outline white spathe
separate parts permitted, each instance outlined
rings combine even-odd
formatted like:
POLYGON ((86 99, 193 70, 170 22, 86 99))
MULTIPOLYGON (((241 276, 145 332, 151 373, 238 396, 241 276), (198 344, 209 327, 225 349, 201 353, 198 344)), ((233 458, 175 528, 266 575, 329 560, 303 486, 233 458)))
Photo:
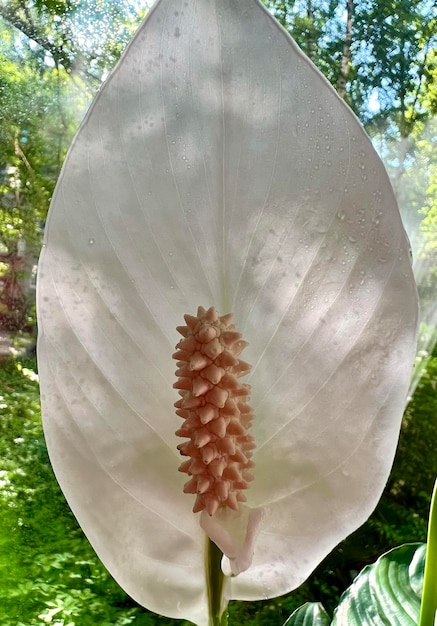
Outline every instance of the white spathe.
POLYGON ((245 381, 252 385, 255 478, 246 493, 249 509, 264 508, 250 568, 227 582, 228 598, 252 599, 276 596, 297 587, 338 542, 367 519, 383 490, 393 459, 415 351, 417 305, 406 237, 385 170, 352 112, 257 0, 160 0, 152 9, 90 109, 68 154, 51 206, 39 268, 38 290, 39 340, 38 353, 44 424, 50 456, 58 479, 76 517, 107 568, 126 591, 147 608, 167 616, 186 618, 202 626, 208 622, 204 567, 204 535, 198 515, 192 514, 193 497, 181 493, 186 476, 179 474, 176 429, 173 352, 184 313, 194 314, 198 306, 215 307, 220 314, 233 312, 236 326, 250 344, 244 357, 254 368, 245 381))

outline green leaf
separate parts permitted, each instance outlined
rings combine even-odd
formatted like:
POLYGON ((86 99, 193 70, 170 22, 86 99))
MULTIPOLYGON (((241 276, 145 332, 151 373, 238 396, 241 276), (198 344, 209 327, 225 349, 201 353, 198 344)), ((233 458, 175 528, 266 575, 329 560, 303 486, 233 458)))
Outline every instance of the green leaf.
POLYGON ((329 626, 331 622, 329 617, 321 603, 312 602, 308 602, 303 605, 294 611, 292 615, 286 621, 283 626, 329 626))
POLYGON ((342 595, 339 605, 335 611, 332 626, 385 626, 392 624, 399 626, 416 626, 418 622, 423 579, 425 556, 425 544, 413 543, 395 548, 383 555, 373 564, 364 568, 346 592, 342 595))

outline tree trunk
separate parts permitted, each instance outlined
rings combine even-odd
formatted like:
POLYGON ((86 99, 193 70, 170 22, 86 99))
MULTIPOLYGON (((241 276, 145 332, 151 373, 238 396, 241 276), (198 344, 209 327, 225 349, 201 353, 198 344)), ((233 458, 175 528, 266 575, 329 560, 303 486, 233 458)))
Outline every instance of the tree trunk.
POLYGON ((343 99, 346 94, 346 87, 351 65, 351 52, 352 36, 353 22, 354 0, 346 0, 346 6, 347 14, 345 36, 339 77, 337 83, 337 92, 343 99))
POLYGON ((315 61, 316 47, 315 33, 314 24, 314 14, 312 4, 312 0, 307 0, 307 8, 308 30, 308 39, 307 54, 310 59, 314 62, 315 61))

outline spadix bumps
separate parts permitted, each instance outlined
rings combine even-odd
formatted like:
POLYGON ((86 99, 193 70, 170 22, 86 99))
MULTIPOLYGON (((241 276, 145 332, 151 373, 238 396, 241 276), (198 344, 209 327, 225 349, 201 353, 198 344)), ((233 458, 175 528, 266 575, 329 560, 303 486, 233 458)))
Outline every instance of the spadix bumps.
POLYGON ((226 506, 233 510, 238 510, 238 503, 247 501, 243 493, 252 477, 248 470, 253 467, 252 452, 255 446, 253 437, 247 432, 253 418, 253 412, 247 402, 251 386, 239 382, 239 378, 249 372, 250 366, 237 358, 247 344, 236 331, 230 314, 219 317, 215 309, 198 307, 197 317, 185 315, 186 326, 177 328, 184 338, 176 345, 177 352, 173 355, 178 361, 176 375, 180 378, 173 386, 180 390, 181 399, 175 403, 176 413, 185 420, 176 435, 190 439, 178 446, 180 453, 191 458, 181 464, 179 471, 186 473, 191 477, 184 487, 184 493, 198 494, 193 509, 195 513, 206 509, 210 515, 214 515, 220 506, 226 506))

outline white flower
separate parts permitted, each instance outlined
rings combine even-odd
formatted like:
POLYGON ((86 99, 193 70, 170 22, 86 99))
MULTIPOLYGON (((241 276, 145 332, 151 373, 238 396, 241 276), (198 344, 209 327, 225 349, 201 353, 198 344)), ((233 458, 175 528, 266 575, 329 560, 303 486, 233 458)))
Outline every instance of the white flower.
MULTIPOLYGON (((380 496, 392 463, 415 351, 416 297, 409 261, 408 244, 386 173, 356 118, 283 30, 256 0, 159 0, 92 105, 71 148, 52 203, 39 269, 38 300, 40 338, 38 351, 45 432, 54 470, 76 517, 107 568, 126 591, 147 608, 167 616, 186 618, 202 626, 208 623, 204 562, 205 537, 190 496, 184 494, 176 429, 173 352, 184 313, 194 313, 199 305, 216 308, 220 315, 233 312, 236 327, 249 343, 244 358, 251 363, 251 403, 255 416, 251 432, 256 441, 254 478, 246 492, 245 516, 263 508, 264 519, 258 519, 252 564, 238 576, 226 579, 226 598, 255 599, 280 595, 298 586, 335 544, 365 521, 380 496)), ((230 532, 229 558, 242 531, 224 519, 218 533, 230 532)))

